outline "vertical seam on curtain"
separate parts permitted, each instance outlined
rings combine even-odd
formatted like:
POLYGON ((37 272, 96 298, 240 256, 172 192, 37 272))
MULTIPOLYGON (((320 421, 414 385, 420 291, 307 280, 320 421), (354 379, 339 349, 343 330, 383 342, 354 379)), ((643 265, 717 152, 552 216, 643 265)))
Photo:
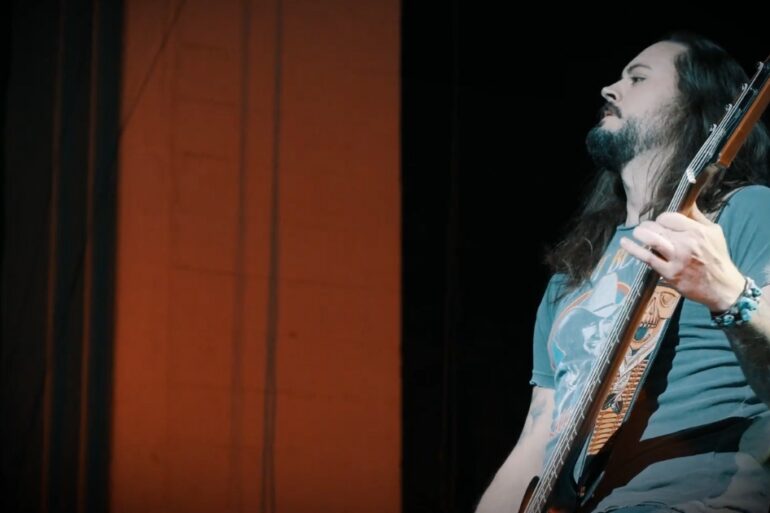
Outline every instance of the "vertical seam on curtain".
POLYGON ((57 280, 58 228, 59 184, 61 168, 60 154, 61 150, 62 100, 61 82, 63 73, 64 49, 64 0, 59 0, 59 29, 57 49, 52 122, 51 183, 49 210, 49 249, 46 316, 47 321, 45 343, 45 377, 43 399, 43 427, 40 506, 43 513, 49 512, 49 492, 52 409, 53 405, 53 359, 54 349, 56 284, 57 280))
POLYGON ((86 212, 84 236, 83 297, 80 384, 80 403, 79 436, 76 501, 78 513, 84 513, 86 504, 86 460, 88 455, 89 387, 89 378, 91 347, 91 314, 93 275, 93 226, 95 159, 95 129, 97 101, 98 51, 98 28, 97 24, 98 0, 93 0, 91 12, 91 50, 89 86, 89 111, 86 199, 86 212))
POLYGON ((276 0, 274 71, 273 138, 272 161, 272 183, 270 213, 270 243, 267 310, 267 322, 264 397, 263 437, 262 456, 262 471, 260 487, 260 513, 271 513, 275 511, 274 447, 275 440, 276 408, 276 385, 277 381, 276 356, 278 311, 279 307, 278 297, 280 226, 280 148, 281 110, 283 21, 282 0, 276 0))
POLYGON ((237 215, 234 287, 233 326, 231 356, 231 395, 230 399, 231 415, 229 470, 229 481, 231 510, 237 513, 242 511, 243 503, 242 469, 241 464, 243 405, 243 333, 245 289, 247 280, 244 253, 247 221, 245 215, 247 172, 247 137, 250 106, 249 99, 249 91, 250 55, 249 51, 251 15, 250 0, 242 0, 241 37, 241 108, 240 117, 239 164, 237 184, 237 215))
POLYGON ((447 261, 445 270, 444 339, 442 398, 442 449, 444 453, 443 480, 442 485, 443 511, 447 513, 455 510, 457 441, 457 349, 459 302, 460 245, 459 240, 460 220, 460 148, 459 144, 460 118, 459 108, 460 98, 460 59, 459 0, 454 0, 450 5, 452 51, 451 100, 450 137, 449 192, 447 218, 446 249, 447 261))

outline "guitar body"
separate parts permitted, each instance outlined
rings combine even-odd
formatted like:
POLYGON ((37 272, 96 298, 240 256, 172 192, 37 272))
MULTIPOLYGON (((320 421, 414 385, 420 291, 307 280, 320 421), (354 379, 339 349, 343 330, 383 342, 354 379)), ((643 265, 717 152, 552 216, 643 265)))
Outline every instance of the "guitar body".
POLYGON ((519 508, 518 513, 523 513, 526 509, 529 503, 533 493, 539 481, 539 477, 535 476, 530 482, 525 492, 523 497, 519 508))
MULTIPOLYGON (((537 484, 539 478, 535 477, 529 486, 527 492, 524 497, 521 505, 517 513, 524 513, 529 505, 529 500, 533 493, 537 484)), ((572 513, 576 511, 574 508, 561 507, 551 506, 547 506, 544 513, 572 513)))
MULTIPOLYGON (((579 513, 585 505, 595 506, 593 499, 593 492, 601 481, 603 465, 609 454, 609 450, 605 450, 597 455, 590 458, 590 464, 585 468, 584 477, 590 486, 579 494, 579 487, 572 476, 572 472, 563 472, 556 482, 546 507, 543 511, 549 513, 579 513)), ((521 502, 518 513, 525 513, 540 480, 540 476, 535 476, 529 483, 521 502)), ((566 469, 573 469, 578 460, 579 452, 569 457, 564 467, 566 469)), ((606 448, 612 447, 611 441, 606 448)))
MULTIPOLYGON (((539 477, 535 476, 528 486, 519 509, 517 513, 523 513, 527 510, 531 498, 536 488, 539 481, 539 477)), ((575 508, 562 505, 563 506, 554 506, 548 505, 545 510, 546 513, 574 513, 575 508)))

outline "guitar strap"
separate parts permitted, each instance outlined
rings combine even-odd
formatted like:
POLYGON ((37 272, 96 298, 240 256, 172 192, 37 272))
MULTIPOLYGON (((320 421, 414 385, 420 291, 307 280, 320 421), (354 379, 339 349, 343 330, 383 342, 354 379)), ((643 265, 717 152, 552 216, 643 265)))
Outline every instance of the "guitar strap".
MULTIPOLYGON (((661 278, 658 283, 645 311, 643 319, 634 335, 618 372, 614 377, 610 392, 602 399, 603 403, 588 440, 584 458, 589 459, 598 455, 612 437, 631 414, 633 406, 637 398, 669 325, 674 312, 681 299, 681 294, 661 278)), ((731 191, 725 198, 720 209, 713 215, 709 216, 715 223, 729 198, 741 188, 731 191)), ((585 491, 584 482, 578 489, 585 491)), ((583 478, 590 477, 584 474, 583 478)))
POLYGON ((656 355, 672 316, 682 296, 661 278, 658 283, 645 311, 643 319, 635 333, 618 372, 613 379, 613 383, 609 393, 603 400, 602 406, 589 438, 587 456, 596 456, 615 433, 628 416, 644 382, 650 366, 656 355))

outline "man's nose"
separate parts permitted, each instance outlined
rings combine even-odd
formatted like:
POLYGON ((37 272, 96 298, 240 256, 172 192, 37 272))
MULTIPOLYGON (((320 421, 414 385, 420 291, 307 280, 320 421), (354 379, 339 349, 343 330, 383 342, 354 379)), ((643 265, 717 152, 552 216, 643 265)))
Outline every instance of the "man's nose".
POLYGON ((607 101, 612 103, 616 103, 619 99, 619 94, 617 89, 613 83, 612 85, 603 87, 601 90, 601 96, 607 101))

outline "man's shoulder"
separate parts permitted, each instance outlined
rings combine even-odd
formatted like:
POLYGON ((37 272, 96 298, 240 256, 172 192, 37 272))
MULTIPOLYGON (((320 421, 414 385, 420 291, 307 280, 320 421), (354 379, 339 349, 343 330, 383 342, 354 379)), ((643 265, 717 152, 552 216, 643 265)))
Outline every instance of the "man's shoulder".
POLYGON ((748 185, 740 188, 732 192, 728 197, 725 203, 722 218, 726 221, 735 220, 735 218, 752 217, 765 214, 770 213, 770 187, 762 185, 748 185))
POLYGON ((741 187, 735 190, 730 196, 728 200, 728 204, 732 202, 738 203, 747 202, 754 202, 767 203, 770 199, 770 187, 758 184, 754 184, 741 187))

